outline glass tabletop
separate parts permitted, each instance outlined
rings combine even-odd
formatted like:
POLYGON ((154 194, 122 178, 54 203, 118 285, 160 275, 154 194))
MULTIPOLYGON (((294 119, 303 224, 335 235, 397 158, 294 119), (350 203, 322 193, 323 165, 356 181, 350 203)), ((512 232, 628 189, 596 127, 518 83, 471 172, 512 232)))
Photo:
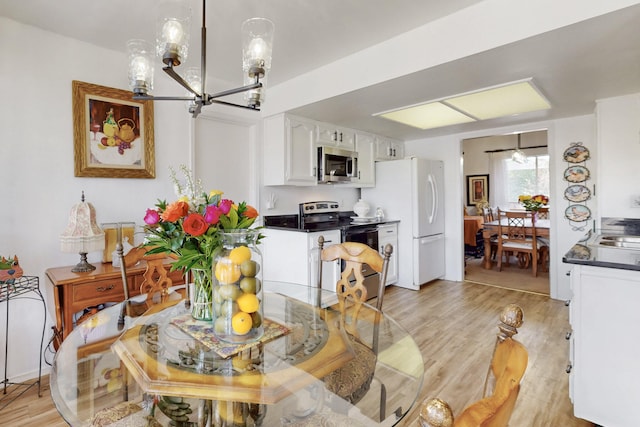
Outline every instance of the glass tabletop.
MULTIPOLYGON (((73 426, 107 425, 115 419, 124 420, 130 425, 203 425, 208 420, 214 425, 298 425, 310 416, 332 419, 347 416, 354 425, 395 425, 410 409, 419 395, 423 378, 423 360, 414 339, 396 322, 366 303, 358 315, 357 339, 376 353, 374 379, 362 398, 352 404, 329 391, 323 379, 352 360, 355 354, 353 341, 340 326, 340 314, 336 294, 325 290, 290 283, 264 282, 264 316, 278 331, 255 345, 222 350, 201 334, 210 326, 203 322, 194 330, 185 301, 177 298, 147 308, 142 297, 104 309, 76 327, 59 348, 54 361, 50 382, 53 401, 63 418, 73 426), (386 398, 381 405, 381 387, 386 388, 386 398)), ((350 306, 344 315, 351 316, 350 306)))

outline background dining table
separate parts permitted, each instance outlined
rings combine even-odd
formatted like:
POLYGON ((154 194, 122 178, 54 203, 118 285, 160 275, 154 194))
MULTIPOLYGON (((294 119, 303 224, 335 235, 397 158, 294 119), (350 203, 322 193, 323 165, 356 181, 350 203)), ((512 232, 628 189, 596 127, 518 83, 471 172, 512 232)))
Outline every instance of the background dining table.
MULTIPOLYGON (((490 241, 491 235, 497 235, 499 231, 499 220, 495 220, 493 221, 485 222, 483 226, 484 252, 484 260, 483 264, 485 269, 491 269, 492 267, 490 241)), ((549 239, 550 234, 550 219, 537 219, 535 222, 536 236, 549 239)), ((531 220, 527 219, 525 222, 526 232, 532 232, 532 227, 533 225, 531 220)), ((507 220, 503 217, 502 222, 503 227, 507 225, 507 220)))
POLYGON ((326 389, 322 378, 355 356, 344 331, 339 326, 339 313, 336 293, 312 287, 282 282, 266 282, 263 302, 265 318, 285 328, 287 332, 226 358, 202 345, 202 341, 176 325, 176 318, 188 318, 190 312, 181 299, 153 306, 141 315, 126 315, 124 325, 117 325, 126 303, 119 303, 99 312, 74 329, 62 343, 54 359, 50 384, 53 401, 63 418, 72 426, 89 425, 98 415, 136 406, 138 410, 126 415, 126 422, 151 422, 168 426, 172 421, 161 407, 189 408, 183 416, 200 422, 210 417, 213 426, 229 424, 230 418, 239 417, 248 425, 293 425, 311 414, 333 419, 346 416, 357 425, 395 425, 410 411, 420 393, 424 372, 423 360, 417 345, 409 333, 394 320, 366 303, 358 316, 358 334, 365 343, 372 346, 377 332, 378 352, 373 383, 363 398, 355 404, 344 401, 326 389), (380 383, 386 387, 385 419, 380 418, 380 383))

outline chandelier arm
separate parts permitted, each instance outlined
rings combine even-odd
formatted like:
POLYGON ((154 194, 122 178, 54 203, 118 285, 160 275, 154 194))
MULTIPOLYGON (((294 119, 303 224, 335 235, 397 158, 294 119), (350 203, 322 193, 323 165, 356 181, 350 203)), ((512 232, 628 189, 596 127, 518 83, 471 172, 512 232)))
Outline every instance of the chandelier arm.
POLYGON ((225 101, 214 99, 210 99, 208 104, 214 103, 219 104, 236 107, 250 110, 255 111, 260 111, 260 108, 256 106, 237 104, 225 101))
MULTIPOLYGON (((197 98, 201 96, 201 94, 199 94, 173 69, 172 65, 167 65, 169 66, 163 67, 163 71, 166 73, 177 82, 190 92, 194 94, 197 98)), ((186 99, 190 99, 192 98, 188 98, 186 99)))
POLYGON ((157 101, 164 100, 187 101, 196 101, 197 97, 188 97, 166 96, 162 96, 142 95, 134 94, 132 98, 134 100, 148 100, 157 101))
POLYGON ((230 95, 244 92, 248 91, 252 89, 257 89, 262 87, 262 83, 258 82, 252 84, 232 89, 227 90, 213 94, 209 95, 207 94, 203 97, 209 101, 218 98, 230 95))

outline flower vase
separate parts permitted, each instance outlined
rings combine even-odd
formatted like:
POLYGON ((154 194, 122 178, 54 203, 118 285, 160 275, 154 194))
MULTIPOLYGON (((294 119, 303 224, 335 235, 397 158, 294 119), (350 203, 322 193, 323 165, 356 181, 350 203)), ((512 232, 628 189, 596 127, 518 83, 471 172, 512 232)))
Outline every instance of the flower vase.
POLYGON ((193 283, 191 298, 191 315, 195 320, 212 321, 214 316, 213 311, 212 286, 212 270, 208 269, 203 269, 193 268, 190 270, 193 283))
POLYGON ((263 299, 261 266, 262 262, 262 256, 256 245, 259 235, 257 230, 240 229, 220 232, 222 249, 215 259, 213 268, 214 334, 219 340, 234 343, 246 343, 259 340, 264 333, 263 322, 263 299))

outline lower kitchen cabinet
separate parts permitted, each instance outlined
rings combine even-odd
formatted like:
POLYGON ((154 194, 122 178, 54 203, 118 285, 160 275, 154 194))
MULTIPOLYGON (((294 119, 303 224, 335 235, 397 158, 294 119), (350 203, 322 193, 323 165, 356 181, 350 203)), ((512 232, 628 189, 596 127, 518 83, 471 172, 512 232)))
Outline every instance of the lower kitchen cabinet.
MULTIPOLYGON (((263 280, 308 284, 318 284, 318 267, 319 261, 318 238, 321 234, 325 240, 325 245, 335 244, 341 242, 340 230, 331 230, 319 232, 310 232, 292 231, 264 228, 261 233, 265 236, 260 246, 263 256, 263 280)), ((335 292, 336 284, 340 277, 340 261, 330 262, 324 262, 322 271, 323 275, 322 280, 323 288, 335 292)))
POLYGON ((640 364, 637 359, 640 354, 640 341, 637 337, 637 328, 640 323, 640 311, 637 306, 640 299, 640 271, 627 270, 579 265, 574 265, 571 272, 571 286, 573 294, 570 304, 570 320, 572 331, 570 338, 570 370, 569 393, 574 406, 574 415, 603 426, 629 427, 638 425, 639 416, 637 406, 640 402, 640 364))
POLYGON ((389 285, 397 283, 398 277, 398 226, 397 223, 378 225, 378 238, 379 252, 384 256, 384 248, 386 244, 391 244, 394 249, 390 258, 387 274, 387 278, 386 285, 389 285))

